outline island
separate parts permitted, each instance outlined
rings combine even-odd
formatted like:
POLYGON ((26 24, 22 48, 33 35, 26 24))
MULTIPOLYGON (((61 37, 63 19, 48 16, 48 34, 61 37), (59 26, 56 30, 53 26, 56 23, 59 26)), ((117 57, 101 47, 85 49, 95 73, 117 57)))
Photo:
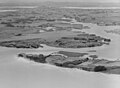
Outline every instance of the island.
POLYGON ((47 64, 54 65, 58 67, 67 68, 72 68, 72 69, 76 68, 78 69, 87 71, 92 72, 98 72, 110 74, 120 74, 120 60, 111 61, 109 60, 104 59, 100 59, 96 56, 98 55, 90 55, 87 53, 70 52, 66 51, 58 51, 60 52, 55 52, 51 54, 47 55, 39 54, 28 54, 22 53, 18 54, 18 57, 21 57, 28 60, 33 61, 37 63, 47 64))
POLYGON ((94 34, 80 33, 81 34, 77 34, 76 36, 67 37, 69 36, 65 37, 61 37, 60 39, 58 38, 57 40, 51 41, 47 39, 48 40, 41 38, 26 39, 20 40, 4 41, 0 42, 0 46, 8 47, 21 48, 36 48, 43 47, 39 44, 45 44, 49 46, 57 47, 66 48, 80 48, 95 47, 100 46, 105 45, 103 44, 110 45, 108 44, 112 41, 109 39, 98 36, 94 34))

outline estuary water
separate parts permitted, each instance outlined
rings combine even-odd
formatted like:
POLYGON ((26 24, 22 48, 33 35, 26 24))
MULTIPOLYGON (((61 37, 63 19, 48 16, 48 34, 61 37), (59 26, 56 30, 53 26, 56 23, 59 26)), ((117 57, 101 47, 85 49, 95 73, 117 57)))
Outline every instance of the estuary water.
POLYGON ((85 32, 94 34, 92 33, 94 33, 97 35, 102 36, 106 38, 110 38, 112 40, 110 44, 111 45, 106 45, 99 47, 94 48, 76 49, 67 49, 51 47, 44 45, 43 44, 44 48, 34 49, 20 49, 10 48, 0 47, 0 88, 119 88, 120 86, 120 75, 108 74, 99 73, 89 72, 77 69, 73 69, 61 68, 45 64, 36 63, 28 61, 22 58, 18 58, 17 55, 17 54, 22 53, 36 53, 47 54, 45 55, 61 50, 77 52, 87 52, 90 50, 96 50, 96 52, 90 54, 97 54, 97 55, 106 59, 113 60, 120 58, 119 51, 120 53, 120 45, 119 47, 120 41, 120 35, 113 34, 109 34, 104 31, 105 30, 109 30, 119 28, 120 30, 120 26, 98 26, 95 24, 88 23, 84 23, 76 22, 74 19, 72 23, 78 24, 82 24, 91 28, 89 29, 84 29, 81 31, 85 32))

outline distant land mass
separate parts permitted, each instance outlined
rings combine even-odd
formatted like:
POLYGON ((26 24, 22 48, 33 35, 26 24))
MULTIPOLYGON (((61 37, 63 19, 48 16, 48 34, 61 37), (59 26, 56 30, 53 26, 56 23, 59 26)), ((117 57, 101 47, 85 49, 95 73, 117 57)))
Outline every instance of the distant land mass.
POLYGON ((12 2, 4 3, 0 3, 0 7, 3 6, 27 6, 25 5, 30 6, 42 6, 40 5, 47 6, 53 6, 58 7, 67 6, 71 6, 75 7, 73 6, 80 7, 120 7, 120 3, 109 3, 95 2, 57 2, 48 1, 44 2, 12 2))

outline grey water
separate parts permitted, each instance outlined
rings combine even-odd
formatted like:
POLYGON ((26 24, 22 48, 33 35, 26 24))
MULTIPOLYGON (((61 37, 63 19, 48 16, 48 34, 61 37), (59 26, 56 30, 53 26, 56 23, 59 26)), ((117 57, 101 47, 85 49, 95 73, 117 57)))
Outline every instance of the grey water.
MULTIPOLYGON (((118 58, 120 58, 119 51, 120 53, 120 45, 119 47, 120 41, 120 35, 113 34, 109 34, 104 31, 104 30, 120 28, 120 26, 108 26, 110 27, 102 26, 98 26, 95 24, 87 23, 83 23, 79 22, 79 23, 90 27, 90 29, 84 29, 81 31, 89 33, 94 33, 101 36, 112 39, 110 45, 106 45, 101 47, 92 48, 80 49, 73 49, 67 48, 69 49, 57 48, 44 45, 43 44, 44 48, 34 49, 20 49, 10 48, 0 47, 0 88, 119 88, 120 84, 120 76, 118 75, 110 74, 106 74, 90 72, 82 71, 84 70, 74 69, 61 68, 57 67, 38 63, 31 62, 26 60, 22 58, 18 58, 17 55, 19 53, 36 53, 49 54, 53 52, 58 52, 56 51, 63 50, 77 52, 87 52, 90 50, 96 50, 97 52, 92 54, 96 54, 99 56, 110 60, 114 60, 118 58)), ((74 20, 73 20, 75 24, 78 23, 74 20)))

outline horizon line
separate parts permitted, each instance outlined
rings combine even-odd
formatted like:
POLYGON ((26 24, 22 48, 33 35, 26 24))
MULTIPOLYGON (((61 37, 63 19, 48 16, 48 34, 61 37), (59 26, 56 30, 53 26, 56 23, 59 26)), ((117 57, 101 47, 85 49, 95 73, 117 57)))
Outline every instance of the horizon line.
POLYGON ((29 1, 31 2, 24 1, 26 2, 22 1, 15 1, 11 2, 0 2, 1 3, 103 3, 108 4, 106 3, 111 4, 109 3, 114 4, 120 4, 120 2, 93 2, 81 1, 29 1))

